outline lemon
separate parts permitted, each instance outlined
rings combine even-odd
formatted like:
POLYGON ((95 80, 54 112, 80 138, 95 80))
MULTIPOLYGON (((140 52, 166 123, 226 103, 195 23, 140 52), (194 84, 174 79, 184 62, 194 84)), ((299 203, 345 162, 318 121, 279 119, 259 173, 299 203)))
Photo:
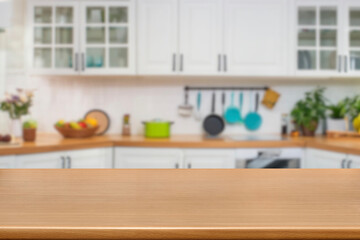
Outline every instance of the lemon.
POLYGON ((354 119, 353 122, 353 126, 356 131, 359 131, 360 129, 360 115, 354 119))

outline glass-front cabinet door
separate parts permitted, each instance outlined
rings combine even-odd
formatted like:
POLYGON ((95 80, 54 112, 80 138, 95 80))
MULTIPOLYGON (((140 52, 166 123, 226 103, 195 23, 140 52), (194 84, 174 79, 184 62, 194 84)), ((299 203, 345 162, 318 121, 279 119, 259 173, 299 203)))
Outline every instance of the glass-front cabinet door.
POLYGON ((344 54, 345 62, 345 71, 350 75, 360 75, 360 1, 356 0, 349 0, 345 1, 344 8, 344 31, 345 45, 344 43, 345 49, 345 56, 344 54))
POLYGON ((340 30, 341 23, 340 19, 340 6, 338 1, 319 1, 313 0, 309 1, 305 0, 298 0, 296 7, 296 21, 297 25, 296 30, 296 71, 297 75, 309 75, 313 76, 322 75, 327 75, 332 76, 340 74, 343 70, 344 59, 341 55, 340 42, 341 35, 340 30))
POLYGON ((83 2, 81 9, 81 17, 82 21, 81 30, 82 34, 81 47, 81 65, 82 69, 85 74, 109 74, 113 75, 124 74, 131 74, 135 73, 134 44, 134 18, 132 10, 132 1, 101 1, 97 2, 83 2))
POLYGON ((34 73, 55 74, 76 74, 77 62, 77 43, 78 35, 77 22, 78 4, 73 1, 36 1, 30 3, 29 11, 30 21, 30 30, 31 54, 29 54, 29 64, 34 73))

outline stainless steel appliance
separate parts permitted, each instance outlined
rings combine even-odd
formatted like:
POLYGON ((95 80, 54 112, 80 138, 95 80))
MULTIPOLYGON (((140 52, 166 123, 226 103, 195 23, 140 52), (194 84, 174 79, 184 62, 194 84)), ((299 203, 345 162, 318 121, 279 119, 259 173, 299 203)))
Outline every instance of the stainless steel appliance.
POLYGON ((247 149, 241 150, 242 149, 237 150, 236 159, 236 168, 301 168, 302 158, 303 154, 302 149, 290 148, 288 149, 250 149, 252 150, 247 149))

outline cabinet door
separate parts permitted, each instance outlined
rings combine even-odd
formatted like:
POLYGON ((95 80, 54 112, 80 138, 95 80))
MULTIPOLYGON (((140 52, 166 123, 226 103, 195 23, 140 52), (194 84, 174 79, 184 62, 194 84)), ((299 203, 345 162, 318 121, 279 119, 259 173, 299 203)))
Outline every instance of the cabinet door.
POLYGON ((180 64, 179 69, 180 73, 195 75, 210 75, 219 74, 221 71, 221 53, 223 52, 222 45, 222 21, 221 0, 209 0, 205 1, 201 0, 180 0, 180 14, 179 18, 180 30, 180 64))
POLYGON ((15 163, 16 161, 15 156, 4 156, 0 157, 0 169, 10 169, 15 167, 15 163))
POLYGON ((341 56, 342 36, 341 31, 341 14, 339 0, 314 0, 298 0, 296 3, 296 29, 295 35, 296 37, 296 75, 309 75, 314 76, 318 75, 333 76, 342 74, 343 70, 343 59, 341 56))
POLYGON ((78 169, 89 169, 94 168, 92 169, 112 168, 113 166, 113 157, 112 159, 113 153, 112 155, 113 148, 99 148, 97 149, 91 149, 72 151, 67 152, 67 156, 70 158, 70 162, 69 162, 67 167, 69 168, 78 169))
POLYGON ((20 155, 16 156, 16 168, 31 169, 52 169, 65 168, 65 157, 66 153, 64 152, 57 152, 53 153, 48 153, 34 154, 20 155))
POLYGON ((345 40, 343 46, 344 44, 344 51, 345 55, 344 64, 345 72, 349 75, 353 75, 357 76, 360 75, 360 2, 357 0, 348 0, 344 2, 344 10, 343 8, 344 15, 343 19, 344 19, 343 35, 345 40))
POLYGON ((177 149, 161 149, 139 148, 116 148, 115 153, 115 168, 136 169, 167 169, 182 168, 182 151, 177 149))
POLYGON ((349 155, 347 160, 345 164, 345 168, 358 169, 360 168, 360 156, 358 155, 349 155))
POLYGON ((28 7, 29 24, 28 26, 29 34, 30 52, 28 62, 32 73, 39 74, 78 74, 78 40, 79 36, 78 19, 78 3, 74 1, 30 1, 28 7))
POLYGON ((231 75, 284 75, 287 71, 287 41, 288 37, 287 30, 287 0, 224 0, 224 40, 225 48, 224 67, 226 72, 231 75))
POLYGON ((178 57, 178 9, 177 0, 138 0, 138 66, 139 74, 145 75, 154 74, 159 75, 166 74, 164 75, 176 74, 178 67, 179 60, 178 57))
POLYGON ((307 149, 306 152, 305 164, 305 168, 315 168, 326 169, 337 168, 341 168, 345 167, 343 165, 346 159, 347 159, 347 155, 345 154, 327 151, 311 149, 307 149))
POLYGON ((82 51, 81 60, 82 74, 88 75, 91 74, 108 75, 135 74, 135 32, 134 1, 95 1, 83 2, 81 6, 81 43, 82 51))
POLYGON ((201 169, 220 169, 235 168, 235 150, 220 150, 222 149, 212 150, 210 149, 192 150, 189 149, 184 151, 184 161, 185 165, 184 168, 201 169))

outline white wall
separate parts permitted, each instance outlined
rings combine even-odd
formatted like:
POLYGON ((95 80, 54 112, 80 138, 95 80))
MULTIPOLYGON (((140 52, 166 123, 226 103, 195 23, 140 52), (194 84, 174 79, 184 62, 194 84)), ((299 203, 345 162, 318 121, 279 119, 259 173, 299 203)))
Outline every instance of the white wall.
MULTIPOLYGON (((39 78, 31 77, 26 80, 24 86, 37 89, 35 103, 31 115, 38 120, 41 131, 53 131, 53 125, 58 119, 75 120, 81 118, 89 109, 98 108, 105 110, 110 116, 112 121, 110 131, 112 133, 120 133, 121 129, 122 116, 127 113, 131 114, 132 132, 138 134, 142 133, 142 121, 157 118, 174 121, 173 133, 180 134, 198 134, 202 132, 201 123, 192 118, 182 118, 177 113, 177 108, 183 101, 183 87, 187 85, 200 86, 214 85, 225 86, 239 86, 270 85, 281 94, 280 100, 273 110, 269 110, 261 106, 259 110, 265 122, 258 133, 280 133, 280 119, 282 113, 289 113, 295 102, 303 96, 304 92, 312 89, 318 85, 327 87, 326 97, 334 103, 344 97, 359 93, 360 86, 357 82, 340 83, 341 79, 336 83, 323 80, 310 83, 306 81, 290 80, 279 82, 267 79, 252 81, 233 79, 202 80, 171 78, 163 78, 159 79, 153 78, 100 78, 96 77, 75 79, 71 77, 61 78, 39 78)), ((201 112, 204 117, 210 113, 211 93, 206 91, 203 95, 201 112)), ((243 126, 228 126, 225 133, 234 134, 247 132, 243 126)), ((221 114, 221 92, 217 92, 217 112, 221 114)), ((245 94, 244 113, 248 112, 249 104, 249 97, 245 94)), ((9 77, 8 81, 17 83, 16 85, 9 84, 8 89, 14 89, 20 81, 9 77)), ((190 94, 190 103, 195 106, 196 98, 196 91, 190 94)), ((230 104, 230 93, 227 93, 227 104, 230 104)), ((238 103, 238 95, 236 95, 236 103, 238 103)))
MULTIPOLYGON (((63 78, 39 78, 26 76, 24 60, 24 14, 25 0, 14 0, 14 25, 8 32, 8 38, 12 40, 7 43, 8 56, 7 61, 8 73, 6 77, 6 88, 11 91, 17 87, 37 88, 35 103, 31 115, 38 120, 40 131, 53 131, 53 125, 58 119, 75 120, 81 117, 90 109, 97 108, 105 110, 110 116, 112 121, 110 131, 112 133, 120 133, 123 114, 127 113, 131 114, 132 131, 137 134, 142 132, 142 121, 157 118, 174 121, 173 133, 180 134, 196 134, 201 133, 201 122, 197 122, 192 118, 185 119, 178 116, 176 107, 183 102, 183 86, 188 85, 204 86, 208 85, 227 86, 239 86, 270 85, 282 95, 280 101, 272 111, 261 107, 260 112, 265 121, 259 133, 278 133, 280 129, 280 118, 282 113, 289 113, 295 102, 303 96, 304 92, 312 89, 318 85, 327 86, 326 96, 332 101, 337 101, 346 96, 352 96, 360 91, 360 81, 352 80, 320 80, 316 81, 308 80, 297 80, 291 79, 285 80, 267 79, 201 78, 143 78, 139 77, 123 78, 104 78, 100 77, 82 78, 67 77, 63 78)), ((204 116, 210 112, 210 92, 203 95, 202 113, 204 116)), ((226 133, 236 134, 246 132, 243 126, 231 126, 226 129, 226 133)), ((194 106, 196 92, 190 95, 190 101, 194 106)), ((220 92, 218 92, 217 109, 220 113, 220 92)), ((245 113, 248 108, 248 96, 245 96, 245 113)), ((230 94, 228 94, 228 104, 230 94)))

